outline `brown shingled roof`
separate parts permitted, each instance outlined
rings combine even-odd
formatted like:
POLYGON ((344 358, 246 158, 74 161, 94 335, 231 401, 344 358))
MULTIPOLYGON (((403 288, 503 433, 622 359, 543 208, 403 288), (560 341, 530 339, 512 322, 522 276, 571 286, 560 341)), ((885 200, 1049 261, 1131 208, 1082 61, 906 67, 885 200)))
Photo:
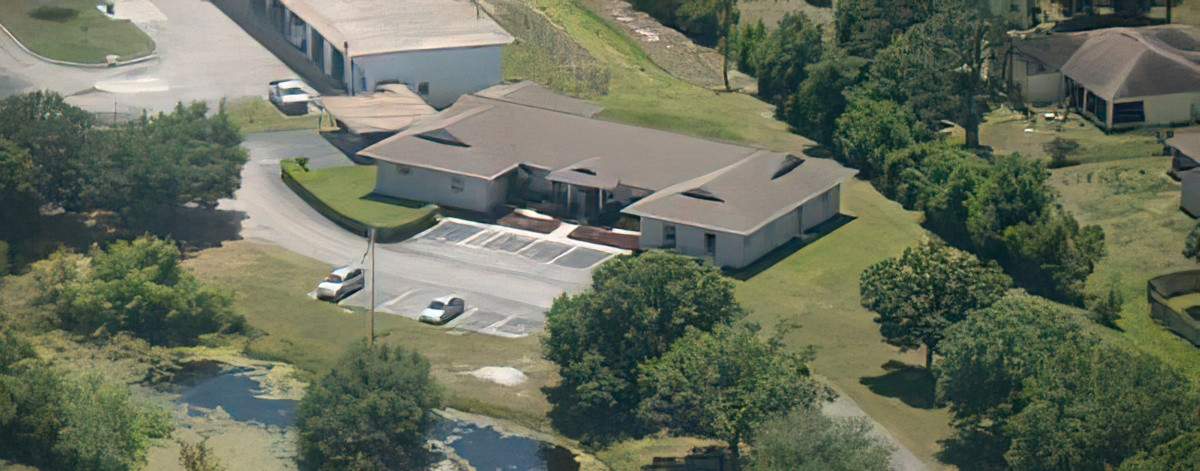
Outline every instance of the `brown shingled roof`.
POLYGON ((1200 33, 1193 28, 1177 26, 1135 28, 1114 28, 1092 32, 1088 39, 1062 68, 1063 74, 1108 100, 1200 91, 1200 51, 1188 50, 1199 43, 1200 33))

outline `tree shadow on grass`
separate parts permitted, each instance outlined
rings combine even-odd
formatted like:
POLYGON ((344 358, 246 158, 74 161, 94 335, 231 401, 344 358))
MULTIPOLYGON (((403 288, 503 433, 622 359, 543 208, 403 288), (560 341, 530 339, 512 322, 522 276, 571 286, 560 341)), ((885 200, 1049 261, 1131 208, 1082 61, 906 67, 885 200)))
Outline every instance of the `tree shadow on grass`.
POLYGON ((938 442, 943 448, 937 453, 936 458, 943 463, 950 464, 963 471, 999 471, 1007 468, 1003 459, 1005 448, 1002 441, 985 433, 968 431, 960 431, 950 438, 938 442))
POLYGON ((881 367, 888 372, 879 376, 860 378, 860 383, 866 386, 874 393, 882 396, 896 398, 912 407, 923 409, 932 409, 937 408, 935 397, 935 381, 931 372, 922 367, 907 364, 894 360, 890 360, 881 367))

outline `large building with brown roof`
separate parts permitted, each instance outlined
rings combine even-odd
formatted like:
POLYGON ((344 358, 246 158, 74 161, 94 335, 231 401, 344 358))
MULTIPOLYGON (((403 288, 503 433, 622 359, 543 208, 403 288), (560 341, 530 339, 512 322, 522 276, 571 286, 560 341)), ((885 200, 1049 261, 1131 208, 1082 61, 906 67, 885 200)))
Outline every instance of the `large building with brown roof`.
POLYGON ((797 156, 595 119, 596 107, 586 102, 553 94, 539 87, 504 85, 460 98, 454 105, 358 153, 378 164, 376 192, 384 195, 491 214, 511 200, 538 203, 556 216, 587 222, 611 221, 622 214, 640 220, 642 248, 671 248, 690 255, 712 258, 719 266, 740 268, 839 214, 841 183, 856 173, 830 160, 797 156))
POLYGON ((1026 99, 1035 102, 1063 102, 1107 130, 1152 125, 1188 124, 1200 118, 1200 30, 1180 24, 1137 28, 1111 28, 1080 33, 1058 34, 1045 37, 1014 40, 1010 60, 1010 78, 1026 99))

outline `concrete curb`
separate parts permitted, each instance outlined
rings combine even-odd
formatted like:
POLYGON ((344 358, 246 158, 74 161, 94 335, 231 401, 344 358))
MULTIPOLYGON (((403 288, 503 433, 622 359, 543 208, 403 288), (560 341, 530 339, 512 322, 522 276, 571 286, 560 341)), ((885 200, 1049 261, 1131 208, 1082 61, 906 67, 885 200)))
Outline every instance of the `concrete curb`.
POLYGON ((119 61, 111 65, 103 63, 97 64, 80 63, 53 59, 43 56, 33 51, 25 45, 1 23, 0 25, 0 31, 2 31, 21 49, 28 54, 42 61, 49 63, 58 65, 82 68, 94 68, 98 69, 130 65, 148 61, 158 57, 156 52, 152 52, 145 56, 125 61, 119 61))

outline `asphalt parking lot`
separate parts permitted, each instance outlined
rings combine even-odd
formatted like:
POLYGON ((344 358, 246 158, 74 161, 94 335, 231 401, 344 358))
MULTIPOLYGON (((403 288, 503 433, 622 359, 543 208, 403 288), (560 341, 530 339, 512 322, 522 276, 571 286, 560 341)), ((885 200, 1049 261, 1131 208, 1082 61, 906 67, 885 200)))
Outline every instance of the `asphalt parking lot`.
MULTIPOLYGON (((537 275, 585 280, 596 265, 621 252, 617 249, 596 246, 551 235, 539 234, 504 227, 447 218, 434 227, 405 242, 381 247, 381 251, 414 251, 438 257, 448 268, 457 264, 488 263, 493 270, 511 271, 511 276, 537 275)), ((533 302, 517 300, 504 296, 508 286, 487 285, 483 290, 469 288, 467 283, 440 283, 403 276, 380 266, 377 271, 375 302, 376 312, 397 315, 416 320, 421 312, 433 299, 450 295, 461 297, 467 302, 464 313, 446 324, 443 328, 508 337, 521 337, 543 330, 544 314, 554 297, 542 297, 533 302)), ((368 308, 371 304, 370 292, 362 290, 339 301, 340 305, 368 308)))

